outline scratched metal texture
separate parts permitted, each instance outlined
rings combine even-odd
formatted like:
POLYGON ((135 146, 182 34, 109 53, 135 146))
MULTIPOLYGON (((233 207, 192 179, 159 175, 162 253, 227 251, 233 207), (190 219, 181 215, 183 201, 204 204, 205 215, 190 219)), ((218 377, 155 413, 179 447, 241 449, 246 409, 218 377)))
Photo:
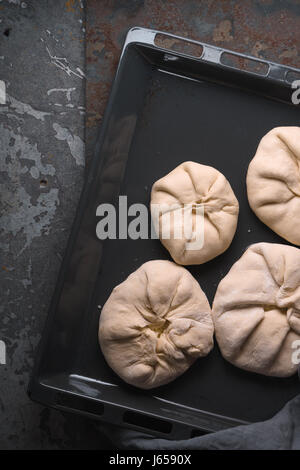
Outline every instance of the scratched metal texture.
POLYGON ((133 26, 143 26, 190 38, 291 66, 300 67, 300 0, 134 0, 87 0, 86 47, 86 63, 87 79, 86 108, 87 112, 86 127, 86 156, 87 164, 92 154, 95 141, 100 128, 113 77, 115 73, 126 32, 133 26))
POLYGON ((0 80, 5 81, 7 89, 6 104, 0 105, 0 187, 1 209, 0 233, 1 269, 0 340, 5 341, 7 349, 7 364, 0 367, 0 449, 98 448, 105 444, 93 422, 74 415, 65 415, 53 410, 46 409, 30 401, 26 392, 36 346, 39 341, 83 182, 84 164, 84 27, 85 15, 82 2, 75 0, 49 2, 44 0, 5 0, 0 2, 0 80))

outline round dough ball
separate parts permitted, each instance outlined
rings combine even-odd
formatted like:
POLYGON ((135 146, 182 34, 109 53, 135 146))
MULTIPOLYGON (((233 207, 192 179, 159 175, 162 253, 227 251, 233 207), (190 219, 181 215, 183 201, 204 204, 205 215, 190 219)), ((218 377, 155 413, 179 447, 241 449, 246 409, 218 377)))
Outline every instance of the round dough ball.
POLYGON ((260 142, 255 155, 249 166, 247 176, 247 190, 249 203, 252 209, 259 219, 279 235, 293 244, 300 245, 300 131, 300 127, 279 127, 272 130, 264 136, 260 142))
POLYGON ((170 382, 187 370, 196 359, 207 355, 213 347, 213 336, 214 332, 210 306, 206 297, 198 283, 186 269, 168 261, 156 260, 145 263, 122 283, 115 287, 103 308, 100 316, 99 331, 99 340, 102 351, 109 365, 125 382, 144 389, 150 389, 170 382))
POLYGON ((300 337, 300 249, 286 245, 267 243, 259 243, 250 246, 242 256, 232 267, 229 272, 219 284, 213 304, 213 317, 217 341, 221 350, 223 357, 233 364, 246 370, 270 376, 285 377, 293 375, 297 370, 298 366, 295 360, 295 348, 300 337))
POLYGON ((236 230, 239 208, 239 204, 227 179, 215 168, 193 162, 184 162, 154 184, 152 188, 151 199, 151 213, 154 226, 162 243, 176 263, 183 265, 203 264, 224 252, 230 245, 236 230), (204 235, 203 245, 194 243, 196 239, 195 233, 201 230, 204 235), (183 221, 187 221, 187 226, 191 228, 191 231, 183 229, 183 221), (179 237, 175 234, 180 224, 179 237), (176 221, 177 215, 181 215, 180 222, 176 221), (204 213, 199 212, 200 207, 204 207, 204 213), (156 209, 160 207, 160 213, 156 209))

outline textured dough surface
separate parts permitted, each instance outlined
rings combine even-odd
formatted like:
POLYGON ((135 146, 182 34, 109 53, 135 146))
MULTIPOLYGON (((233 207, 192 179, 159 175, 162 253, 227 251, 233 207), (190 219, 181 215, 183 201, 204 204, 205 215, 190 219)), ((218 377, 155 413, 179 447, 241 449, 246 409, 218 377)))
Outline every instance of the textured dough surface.
POLYGON ((256 153, 249 166, 247 176, 247 188, 249 204, 259 219, 279 235, 293 244, 300 245, 300 127, 279 127, 272 130, 264 136, 260 142, 256 153))
POLYGON ((213 317, 215 328, 216 338, 221 350, 223 357, 233 364, 246 370, 270 376, 286 377, 292 375, 297 371, 298 365, 293 363, 292 356, 294 351, 293 342, 300 339, 300 249, 286 245, 267 243, 260 243, 250 246, 219 284, 213 304, 213 317))
POLYGON ((213 347, 213 335, 214 331, 210 305, 204 293, 198 283, 186 269, 169 261, 155 260, 144 264, 113 290, 103 308, 100 316, 99 331, 99 340, 102 351, 110 367, 126 382, 144 389, 150 389, 168 383, 187 370, 198 357, 206 356, 213 347))
POLYGON ((162 243, 169 252, 174 261, 179 264, 185 265, 202 264, 223 253, 230 245, 236 230, 239 208, 239 204, 229 183, 222 173, 212 167, 193 162, 184 162, 154 184, 152 188, 151 199, 151 208, 152 218, 160 239, 162 243), (193 237, 188 239, 185 234, 179 239, 174 238, 174 219, 166 214, 173 209, 165 209, 159 216, 153 212, 153 204, 165 207, 173 207, 178 206, 178 210, 182 210, 183 205, 192 204, 195 209, 189 214, 193 219, 190 225, 196 226, 196 218, 203 216, 197 213, 197 207, 202 204, 204 208, 204 245, 199 249, 186 249, 188 242, 193 241, 193 237), (161 228, 163 223, 167 225, 170 234, 170 238, 163 238, 161 228))

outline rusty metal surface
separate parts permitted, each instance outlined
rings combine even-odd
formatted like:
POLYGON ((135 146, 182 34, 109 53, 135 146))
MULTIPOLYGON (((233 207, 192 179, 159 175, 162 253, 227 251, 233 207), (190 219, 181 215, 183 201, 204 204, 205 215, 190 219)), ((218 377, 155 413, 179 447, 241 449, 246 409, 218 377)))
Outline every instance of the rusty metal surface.
POLYGON ((87 161, 92 154, 96 136, 99 130, 111 86, 126 33, 132 26, 142 26, 157 29, 209 43, 233 50, 250 54, 256 57, 264 58, 291 66, 300 67, 300 0, 197 0, 88 0, 87 5, 86 44, 87 87, 86 96, 87 115, 86 120, 87 161))

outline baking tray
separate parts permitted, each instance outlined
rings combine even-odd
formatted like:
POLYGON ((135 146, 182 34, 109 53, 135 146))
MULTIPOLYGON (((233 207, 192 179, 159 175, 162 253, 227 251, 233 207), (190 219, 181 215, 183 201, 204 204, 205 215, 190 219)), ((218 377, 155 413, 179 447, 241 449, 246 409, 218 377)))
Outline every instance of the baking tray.
POLYGON ((227 177, 240 203, 240 214, 236 235, 230 247, 224 254, 205 264, 188 268, 199 282, 211 302, 219 282, 249 244, 262 241, 286 243, 253 215, 247 202, 245 180, 248 165, 262 136, 273 127, 299 125, 299 107, 291 103, 291 80, 300 78, 299 70, 260 60, 187 39, 142 28, 133 28, 127 35, 94 156, 80 202, 37 356, 28 393, 33 400, 55 408, 72 411, 172 439, 185 438, 204 432, 216 431, 240 424, 268 419, 300 391, 297 376, 284 379, 266 377, 243 371, 231 365, 221 357, 217 344, 207 357, 199 360, 184 374, 172 383, 150 391, 142 391, 124 383, 107 365, 100 351, 97 338, 99 312, 113 288, 143 263, 152 259, 169 259, 169 255, 158 240, 98 240, 96 236, 96 207, 102 203, 118 204, 118 195, 128 195, 128 205, 135 203, 149 204, 152 184, 183 161, 191 160, 215 167, 227 177), (187 47, 201 48, 201 56, 193 57, 187 47), (158 46, 155 39, 160 37, 166 40, 158 46), (180 51, 173 51, 179 45, 183 46, 180 51), (266 72, 257 71, 262 65, 266 72), (251 66, 243 70, 248 61, 251 66))

